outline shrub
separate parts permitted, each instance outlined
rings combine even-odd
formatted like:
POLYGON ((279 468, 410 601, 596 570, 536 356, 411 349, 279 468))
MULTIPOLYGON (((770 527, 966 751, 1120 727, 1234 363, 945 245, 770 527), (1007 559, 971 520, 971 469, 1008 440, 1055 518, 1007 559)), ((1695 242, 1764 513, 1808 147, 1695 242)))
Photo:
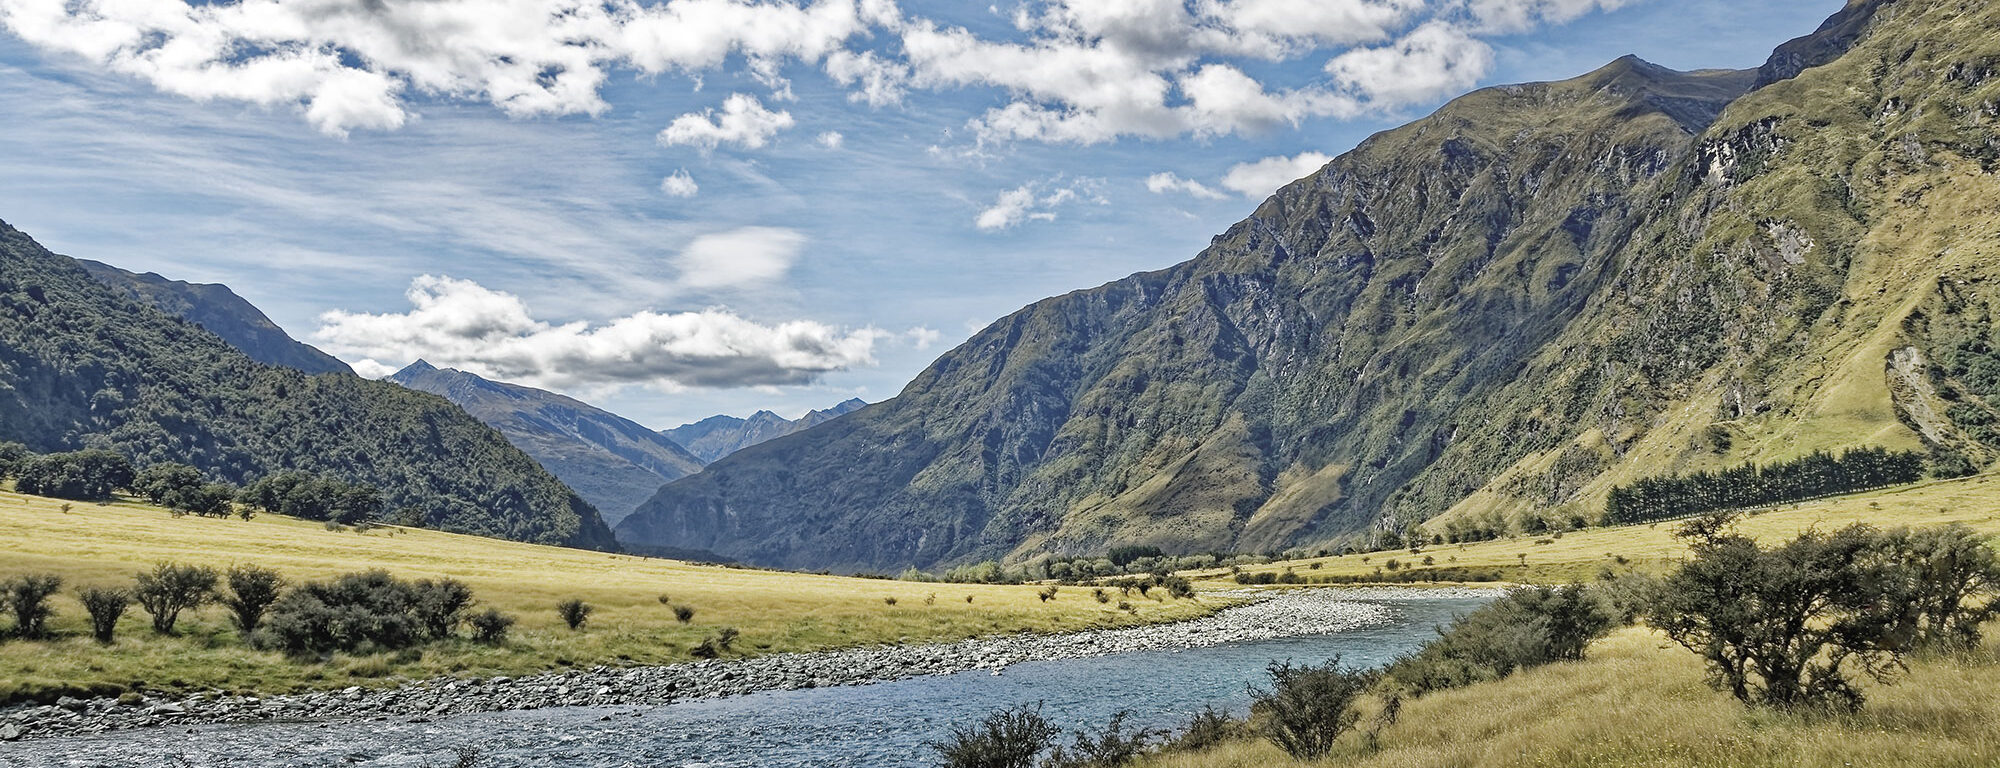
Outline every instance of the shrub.
POLYGON ((663 593, 658 595, 656 599, 662 605, 668 605, 672 603, 670 596, 667 594, 663 593))
POLYGON ((482 612, 476 613, 469 617, 468 622, 472 630, 472 636, 475 641, 487 644, 499 644, 505 640, 509 630, 515 622, 514 618, 500 612, 496 609, 489 608, 482 612))
POLYGON ((898 604, 898 599, 892 595, 887 597, 883 598, 885 604, 892 607, 898 604))
POLYGON ((1253 714, 1260 715, 1261 729, 1265 736, 1296 760, 1315 760, 1327 755, 1342 734, 1354 726, 1359 717, 1351 705, 1370 684, 1373 676, 1365 671, 1340 666, 1340 657, 1336 657, 1323 666, 1293 666, 1289 662, 1273 663, 1268 669, 1272 687, 1269 691, 1253 690, 1253 714))
POLYGON ((1049 585, 1037 593, 1040 601, 1045 603, 1055 599, 1059 591, 1059 586, 1055 585, 1049 585))
POLYGON ((733 643, 739 636, 739 631, 732 627, 726 627, 721 629, 715 634, 705 638, 690 651, 691 655, 697 658, 712 659, 717 658, 724 652, 732 650, 733 643))
POLYGON ((275 571, 256 565, 231 567, 225 579, 230 592, 221 598, 221 602, 231 611, 233 621, 243 637, 248 638, 259 626, 267 610, 279 598, 284 579, 275 571))
POLYGON ((67 499, 91 501, 109 499, 117 489, 130 486, 135 477, 133 467, 125 457, 115 452, 103 450, 86 450, 66 453, 49 454, 22 460, 17 472, 16 490, 21 493, 67 499))
POLYGON ((1093 588, 1093 597, 1099 604, 1108 604, 1110 600, 1109 594, 1102 588, 1093 588))
POLYGON ((1200 751, 1239 737, 1245 729, 1246 724, 1232 717, 1228 713, 1209 705, 1201 711, 1194 714, 1176 737, 1166 745, 1168 749, 1176 751, 1200 751))
POLYGON ((181 611, 202 607, 213 599, 218 578, 217 571, 211 567, 176 564, 162 561, 149 572, 137 574, 134 596, 140 605, 151 617, 154 631, 161 634, 172 634, 181 611))
POLYGON ((1036 759, 1048 749, 1050 741, 1061 731, 1040 714, 1040 707, 1023 705, 1013 709, 993 712, 977 725, 952 727, 949 737, 943 741, 926 743, 937 753, 945 768, 1035 768, 1036 759))
POLYGON ((1152 729, 1128 729, 1125 724, 1131 713, 1127 711, 1120 711, 1114 715, 1104 727, 1095 731, 1078 731, 1074 733, 1072 745, 1068 747, 1057 745, 1042 764, 1042 768, 1115 768, 1133 763, 1147 753, 1155 740, 1166 734, 1152 729))
POLYGON ((1617 623, 1617 613, 1596 591, 1579 585, 1515 589, 1500 599, 1456 620, 1451 627, 1416 653, 1398 660, 1388 668, 1388 676, 1418 694, 1504 677, 1520 670, 1559 661, 1580 660, 1589 644, 1608 633, 1617 623))
POLYGON ((1781 546, 1766 550, 1746 536, 1710 531, 1693 544, 1692 557, 1664 581, 1651 622, 1678 643, 1701 655, 1708 663, 1712 684, 1745 702, 1789 709, 1805 706, 1859 707, 1863 697, 1850 680, 1858 672, 1882 679, 1898 664, 1915 620, 1902 592, 1901 575, 1881 536, 1868 526, 1854 525, 1831 534, 1810 531, 1781 546))
POLYGON ((556 608, 559 616, 572 631, 579 630, 585 625, 594 607, 578 598, 570 598, 558 604, 556 608))
POLYGON ((1960 523, 1944 527, 1921 530, 1898 529, 1884 535, 1892 561, 1901 565, 1901 585, 1906 603, 1916 615, 1918 645, 1958 648, 1976 647, 1981 640, 1981 625, 2000 611, 2000 602, 1993 598, 2000 585, 2000 568, 1993 550, 1978 535, 1960 523))
POLYGON ((365 572, 345 574, 327 582, 307 582, 286 593, 272 605, 258 638, 259 645, 276 648, 294 656, 327 655, 335 651, 372 652, 406 648, 424 639, 424 631, 416 616, 417 590, 414 584, 396 579, 380 569, 365 572))
POLYGON ((93 636, 98 642, 107 644, 113 641, 117 625, 132 599, 130 593, 121 589, 87 588, 79 591, 78 598, 90 617, 93 636))
POLYGON ((684 605, 679 605, 674 607, 674 614, 677 621, 681 623, 690 623, 695 614, 695 609, 690 606, 684 605))
POLYGON ((61 577, 51 574, 31 574, 11 578, 0 584, 0 601, 13 615, 15 622, 14 633, 23 639, 39 639, 47 636, 47 621, 54 613, 48 599, 59 589, 62 581, 61 577))
POLYGON ((415 600, 412 609, 417 623, 428 640, 442 640, 454 636, 459 625, 465 621, 466 613, 476 602, 470 587, 454 579, 444 578, 436 580, 420 580, 413 585, 415 600))

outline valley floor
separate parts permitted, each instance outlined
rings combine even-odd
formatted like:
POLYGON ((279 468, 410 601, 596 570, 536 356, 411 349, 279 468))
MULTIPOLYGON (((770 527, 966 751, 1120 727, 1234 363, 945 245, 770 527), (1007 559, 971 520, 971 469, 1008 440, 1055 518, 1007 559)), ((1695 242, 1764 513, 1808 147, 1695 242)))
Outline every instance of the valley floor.
POLYGON ((1044 602, 1037 587, 924 583, 750 570, 517 543, 424 530, 380 528, 362 532, 329 530, 320 523, 263 514, 250 520, 173 517, 163 509, 135 503, 70 503, 0 491, 0 579, 31 573, 52 573, 63 577, 63 590, 55 600, 54 641, 0 641, 0 702, 145 692, 176 694, 209 691, 269 693, 396 685, 399 681, 446 676, 516 675, 580 667, 654 665, 689 661, 693 647, 727 627, 742 633, 725 658, 872 645, 930 643, 1017 632, 1051 633, 1158 623, 1206 615, 1232 602, 1229 598, 1134 599, 1126 609, 1093 600, 1087 590, 1069 589, 1044 602), (253 564, 276 569, 293 583, 378 567, 405 579, 451 577, 470 584, 480 602, 519 618, 510 641, 498 647, 455 641, 433 644, 416 653, 339 656, 324 663, 302 663, 244 645, 218 605, 183 615, 177 637, 154 636, 136 605, 126 614, 115 643, 103 647, 89 638, 87 616, 73 595, 80 586, 130 587, 135 573, 163 560, 214 566, 253 564), (574 596, 596 607, 583 631, 569 631, 557 617, 556 604, 574 596), (676 621, 675 606, 694 608, 691 622, 676 621))
MULTIPOLYGON (((1674 535, 1678 521, 1515 536, 1491 541, 1426 546, 1414 553, 1407 549, 1285 561, 1243 567, 1244 573, 1280 573, 1289 570, 1307 581, 1325 577, 1380 578, 1448 569, 1479 570, 1505 581, 1521 583, 1563 583, 1595 579, 1603 570, 1661 572, 1687 550, 1674 535)), ((1796 503, 1753 512, 1736 524, 1739 531, 1766 540, 1786 539, 1812 528, 1829 531, 1854 523, 1867 523, 1881 528, 1938 526, 1958 522, 1988 536, 2000 536, 2000 476, 1984 475, 1898 487, 1814 501, 1796 503)), ((1228 570, 1209 570, 1185 575, 1210 582, 1234 583, 1228 570)))
MULTIPOLYGON (((1813 766, 1925 766, 1979 768, 2000 765, 2000 641, 1990 637, 1981 649, 1957 656, 1917 658, 1893 684, 1866 686, 1867 704, 1856 714, 1835 716, 1752 711, 1705 685, 1698 657, 1650 630, 1632 627, 1598 643, 1584 662, 1552 664, 1504 679, 1406 701, 1395 724, 1380 731, 1378 750, 1366 749, 1357 733, 1348 735, 1337 752, 1320 764, 1388 768, 1433 768, 1530 766, 1554 768, 1596 766, 1739 768, 1813 766)), ((1263 739, 1244 739, 1201 752, 1154 757, 1142 764, 1148 768, 1263 768, 1300 765, 1263 739)))

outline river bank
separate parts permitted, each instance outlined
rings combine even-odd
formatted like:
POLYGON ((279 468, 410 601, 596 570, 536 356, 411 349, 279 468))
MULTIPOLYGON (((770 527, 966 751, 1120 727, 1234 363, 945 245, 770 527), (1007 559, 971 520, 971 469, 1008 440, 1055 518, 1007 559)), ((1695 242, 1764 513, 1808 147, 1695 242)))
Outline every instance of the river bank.
POLYGON ((64 699, 54 705, 19 707, 0 712, 0 738, 11 740, 68 736, 126 729, 224 723, 393 720, 417 722, 472 713, 588 706, 664 705, 678 701, 736 696, 755 692, 860 685, 977 669, 1003 675, 1006 667, 1023 662, 1083 658, 1141 651, 1172 651, 1275 638, 1335 633, 1382 621, 1387 610, 1370 602, 1420 593, 1445 598, 1475 597, 1493 592, 1481 589, 1376 587, 1241 592, 1250 602, 1202 618, 1169 624, 1065 634, 996 636, 946 644, 869 647, 657 666, 592 668, 515 677, 429 679, 379 691, 355 687, 340 691, 265 697, 202 695, 184 698, 64 699))

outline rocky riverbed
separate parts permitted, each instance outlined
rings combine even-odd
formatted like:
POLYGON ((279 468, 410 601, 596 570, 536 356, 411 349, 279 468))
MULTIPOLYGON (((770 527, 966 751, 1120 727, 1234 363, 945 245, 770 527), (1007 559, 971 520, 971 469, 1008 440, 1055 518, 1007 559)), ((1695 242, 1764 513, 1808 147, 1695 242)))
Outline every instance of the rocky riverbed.
MULTIPOLYGON (((735 696, 759 691, 861 685, 918 676, 986 669, 1002 675, 1007 666, 1028 661, 1082 658, 1139 651, 1188 649, 1257 640, 1339 632, 1383 621, 1387 610, 1369 601, 1412 595, 1414 588, 1335 588, 1238 593, 1251 601, 1203 618, 1168 624, 1064 634, 995 636, 947 644, 873 647, 646 667, 600 667, 515 677, 431 679, 385 689, 348 688, 344 690, 267 697, 200 695, 179 699, 63 699, 53 705, 17 707, 0 712, 0 740, 66 736, 122 729, 219 723, 382 720, 416 722, 476 712, 587 706, 662 705, 681 700, 735 696)), ((1439 597, 1471 597, 1493 593, 1478 589, 1422 589, 1439 597)))

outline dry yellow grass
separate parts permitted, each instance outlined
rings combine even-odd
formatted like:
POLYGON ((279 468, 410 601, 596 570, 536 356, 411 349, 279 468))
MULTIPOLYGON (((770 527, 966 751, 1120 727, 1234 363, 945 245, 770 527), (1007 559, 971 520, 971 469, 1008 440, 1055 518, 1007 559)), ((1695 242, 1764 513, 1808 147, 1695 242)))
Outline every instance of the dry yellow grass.
POLYGON ((65 579, 53 626, 63 637, 52 642, 0 642, 0 700, 71 691, 115 692, 130 689, 275 691, 348 685, 438 674, 513 674, 568 665, 675 662, 688 659, 688 649, 723 626, 741 630, 737 651, 752 654, 884 643, 945 641, 998 633, 1067 631, 1192 617, 1220 608, 1222 598, 1138 602, 1132 613, 1097 603, 1085 591, 1070 590, 1045 603, 1036 596, 1037 587, 935 584, 737 569, 517 543, 422 530, 378 529, 364 533, 328 531, 319 523, 266 515, 251 520, 172 517, 163 509, 135 503, 73 503, 66 514, 59 501, 0 491, 0 578, 23 573, 56 573, 65 579), (87 617, 72 595, 78 586, 129 586, 134 573, 162 559, 209 565, 254 564, 275 568, 293 582, 378 567, 404 578, 451 577, 472 585, 482 603, 519 617, 513 642, 499 649, 458 642, 434 645, 420 659, 342 658, 326 664, 301 664, 243 647, 218 606, 182 618, 182 637, 154 637, 136 605, 121 625, 119 642, 106 648, 87 639, 87 617), (553 606, 572 596, 596 606, 585 631, 571 632, 560 623, 553 606), (678 623, 660 595, 697 611, 691 624, 678 623))
MULTIPOLYGON (((2000 643, 1954 658, 1918 658, 1893 685, 1867 685, 1868 703, 1859 713, 1839 716, 1786 714, 1751 710, 1704 685, 1698 658, 1650 630, 1633 627, 1598 643, 1584 662, 1550 665, 1499 681, 1431 695, 1406 703, 1396 724, 1380 732, 1379 751, 1368 751, 1353 733, 1323 764, 1369 768, 1567 767, 1746 768, 1809 766, 1925 766, 1985 768, 2000 764, 2000 643)), ((1300 764, 1263 740, 1242 740, 1204 752, 1156 757, 1142 764, 1148 768, 1267 768, 1300 764)))
MULTIPOLYGON (((1396 560, 1399 570, 1434 568, 1473 568, 1499 571, 1509 581, 1547 583, 1592 579, 1602 568, 1660 570, 1685 552, 1685 545, 1672 535, 1680 524, 1668 522, 1525 536, 1477 543, 1428 546, 1414 555, 1408 549, 1280 562, 1243 568, 1247 572, 1281 572, 1287 568, 1304 577, 1335 576, 1366 576, 1387 571, 1389 560, 1396 560)), ((1811 528, 1828 530, 1859 522, 1883 527, 1943 525, 1957 521, 1989 536, 2000 536, 2000 477, 1977 476, 1927 483, 1786 506, 1745 517, 1737 525, 1744 533, 1768 540, 1785 539, 1811 528)), ((1228 579, 1228 571, 1209 570, 1190 575, 1208 579, 1228 579)))

